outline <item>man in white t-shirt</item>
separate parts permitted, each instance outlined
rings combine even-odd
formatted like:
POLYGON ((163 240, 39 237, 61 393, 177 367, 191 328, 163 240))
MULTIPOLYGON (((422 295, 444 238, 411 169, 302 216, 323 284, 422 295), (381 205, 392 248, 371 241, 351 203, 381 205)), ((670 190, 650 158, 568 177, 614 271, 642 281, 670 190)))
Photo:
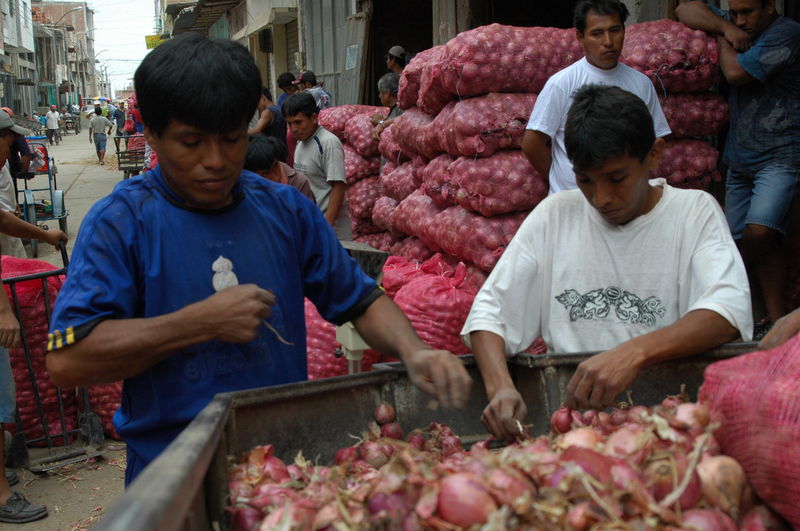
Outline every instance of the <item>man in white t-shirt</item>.
POLYGON ((47 137, 50 145, 58 144, 60 140, 60 136, 58 131, 60 124, 61 116, 55 105, 51 105, 49 110, 45 116, 46 122, 47 137))
POLYGON ((604 351, 581 363, 567 386, 567 406, 600 409, 613 404, 618 395, 629 387, 641 369, 652 364, 705 351, 740 336, 749 341, 753 329, 748 277, 719 205, 705 192, 672 188, 662 179, 649 181, 649 171, 657 166, 664 141, 655 137, 651 115, 640 98, 615 86, 588 85, 577 92, 567 117, 565 145, 577 175, 577 189, 548 196, 525 220, 475 299, 461 336, 473 349, 490 401, 481 418, 495 436, 511 438, 528 411, 507 370, 506 357, 525 350, 541 334, 552 352, 604 351))
POLYGON ((574 20, 577 38, 584 50, 585 57, 550 77, 537 99, 524 134, 522 148, 534 168, 543 176, 549 175, 550 194, 576 188, 575 176, 564 146, 564 131, 566 116, 576 90, 587 84, 614 85, 638 95, 646 104, 653 118, 656 137, 664 137, 671 133, 657 97, 653 84, 645 75, 619 62, 619 57, 623 47, 625 32, 624 24, 629 12, 620 0, 585 0, 576 6, 574 20))
POLYGON ((344 162, 344 152, 340 139, 318 124, 318 107, 313 95, 307 92, 300 92, 289 97, 283 104, 282 113, 293 134, 298 141, 294 156, 294 168, 307 176, 317 203, 325 218, 332 227, 340 241, 352 240, 352 231, 345 196, 347 186, 344 162))

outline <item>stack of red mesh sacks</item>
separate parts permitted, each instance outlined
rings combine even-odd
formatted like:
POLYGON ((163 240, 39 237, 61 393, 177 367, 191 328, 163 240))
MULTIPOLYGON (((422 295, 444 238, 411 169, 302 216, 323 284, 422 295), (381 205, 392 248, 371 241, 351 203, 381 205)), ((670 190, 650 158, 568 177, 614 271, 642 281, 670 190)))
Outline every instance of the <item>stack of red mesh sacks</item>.
POLYGON ((800 333, 783 345, 769 351, 754 352, 712 364, 706 369, 704 381, 699 393, 700 400, 709 406, 714 419, 721 423, 715 434, 723 453, 732 457, 742 465, 750 482, 761 499, 779 513, 796 529, 800 528, 800 441, 800 401, 798 397, 798 382, 800 378, 800 333))
MULTIPOLYGON (((29 351, 34 374, 32 378, 29 372, 24 349, 22 344, 8 350, 16 388, 17 405, 26 441, 45 437, 45 427, 35 400, 34 381, 40 397, 50 437, 63 434, 63 428, 69 431, 76 429, 78 404, 74 389, 59 390, 49 377, 45 364, 49 325, 45 305, 43 285, 41 279, 15 283, 19 315, 29 351), (63 399, 65 423, 62 429, 58 395, 63 399)), ((2 275, 4 279, 56 270, 58 268, 41 261, 2 256, 2 275)), ((52 276, 46 282, 51 308, 62 285, 63 277, 52 276)), ((58 446, 71 442, 71 438, 57 437, 52 442, 58 446)), ((4 286, 9 299, 13 303, 10 285, 4 286)), ((41 441, 32 445, 44 446, 47 442, 41 441)), ((13 431, 17 428, 9 426, 13 431)))
MULTIPOLYGON (((336 326, 323 318, 309 299, 305 299, 305 319, 307 331, 307 367, 309 380, 345 375, 348 374, 348 361, 341 353, 341 345, 336 339, 336 326)), ((362 371, 369 371, 374 363, 381 361, 381 354, 373 350, 366 350, 362 362, 362 371)))
POLYGON ((717 42, 701 31, 693 30, 676 21, 663 19, 633 25, 626 29, 625 42, 621 58, 622 62, 646 74, 654 83, 663 110, 672 131, 662 155, 659 167, 653 174, 652 178, 665 178, 669 184, 677 187, 710 190, 712 182, 723 179, 717 168, 719 153, 707 140, 715 135, 728 121, 728 105, 722 97, 709 91, 719 78, 717 42))
POLYGON ((380 194, 378 175, 380 168, 380 159, 377 140, 373 139, 373 126, 370 118, 375 114, 384 117, 388 114, 388 108, 362 105, 343 105, 322 110, 319 115, 319 124, 337 136, 342 142, 344 150, 345 168, 347 182, 346 203, 352 224, 353 239, 370 245, 376 248, 386 250, 394 243, 394 239, 386 236, 383 230, 374 226, 372 222, 372 208, 380 194))

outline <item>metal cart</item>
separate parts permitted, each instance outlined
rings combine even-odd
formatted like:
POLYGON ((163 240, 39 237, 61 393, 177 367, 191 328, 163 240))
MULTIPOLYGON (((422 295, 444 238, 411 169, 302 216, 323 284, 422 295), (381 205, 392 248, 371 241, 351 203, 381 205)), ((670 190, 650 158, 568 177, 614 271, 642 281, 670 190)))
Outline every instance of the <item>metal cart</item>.
POLYGON ((74 132, 77 136, 81 131, 80 117, 70 114, 66 114, 63 119, 63 127, 65 132, 74 132))
MULTIPOLYGON (((429 397, 413 386, 402 363, 376 364, 371 372, 237 392, 218 394, 156 460, 148 466, 94 527, 94 531, 196 530, 227 529, 231 526, 225 511, 228 495, 228 474, 231 458, 238 459, 255 445, 272 443, 277 457, 290 462, 300 449, 311 461, 330 462, 338 448, 353 444, 351 433, 357 432, 371 420, 374 408, 381 402, 393 404, 404 431, 428 425, 433 420, 446 423, 468 444, 487 438, 488 434, 479 419, 487 401, 479 371, 471 356, 463 356, 463 360, 474 381, 472 393, 464 410, 431 410, 429 397)), ((527 403, 536 405, 530 412, 534 435, 548 433, 550 415, 564 402, 566 386, 576 367, 593 353, 536 355, 522 354, 508 360, 510 374, 527 403)), ((676 394, 684 383, 694 398, 702 382, 704 369, 710 363, 755 350, 756 343, 728 344, 708 353, 658 364, 644 369, 632 386, 632 396, 637 403, 654 405, 670 394, 676 394)))
MULTIPOLYGON (((23 218, 26 222, 36 225, 40 225, 45 229, 49 228, 43 222, 57 220, 61 231, 68 232, 67 217, 69 213, 65 206, 64 191, 57 189, 57 169, 54 159, 50 156, 45 139, 41 137, 27 137, 32 156, 28 173, 18 175, 15 185, 23 218), (35 187, 29 182, 38 175, 47 175, 47 186, 35 187), (19 183, 20 178, 24 183, 24 187, 20 190, 19 183), (20 202, 20 193, 23 197, 20 202)), ((38 240, 30 240, 31 250, 33 257, 38 257, 38 240)))
POLYGON ((102 455, 98 449, 104 442, 103 429, 99 417, 90 410, 88 390, 84 387, 77 389, 77 400, 82 405, 75 422, 68 418, 63 397, 60 391, 53 397, 44 397, 40 392, 32 354, 33 344, 25 331, 35 327, 26 327, 25 314, 20 306, 18 296, 18 284, 41 282, 46 322, 50 323, 52 303, 49 290, 48 279, 65 275, 68 264, 68 258, 65 245, 62 241, 59 246, 64 266, 59 269, 19 276, 2 280, 10 289, 12 306, 20 326, 21 346, 24 352, 27 371, 33 394, 33 401, 43 433, 40 437, 26 438, 24 425, 17 409, 16 416, 16 430, 10 450, 8 454, 12 467, 27 467, 31 472, 39 473, 90 458, 102 455), (32 461, 28 453, 28 446, 47 446, 49 455, 32 461), (58 407, 58 418, 55 423, 49 422, 46 403, 52 404, 55 399, 58 407), (83 444, 69 443, 77 439, 81 440, 83 444))

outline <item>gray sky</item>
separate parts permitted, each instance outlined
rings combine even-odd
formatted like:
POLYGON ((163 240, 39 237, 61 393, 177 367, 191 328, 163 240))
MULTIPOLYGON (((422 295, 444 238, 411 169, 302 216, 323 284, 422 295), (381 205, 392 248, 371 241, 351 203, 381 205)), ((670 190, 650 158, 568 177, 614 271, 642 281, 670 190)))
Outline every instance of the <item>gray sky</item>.
POLYGON ((88 6, 94 10, 95 34, 95 52, 98 60, 97 67, 107 67, 109 80, 114 90, 125 89, 131 81, 134 71, 148 51, 145 45, 145 35, 154 34, 155 12, 153 0, 88 0, 88 6))

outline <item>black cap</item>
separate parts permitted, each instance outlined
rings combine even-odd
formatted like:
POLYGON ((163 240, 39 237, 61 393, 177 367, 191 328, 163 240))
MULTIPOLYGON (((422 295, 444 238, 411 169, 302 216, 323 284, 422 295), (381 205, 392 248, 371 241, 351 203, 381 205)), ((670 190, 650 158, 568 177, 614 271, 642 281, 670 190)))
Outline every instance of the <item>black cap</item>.
POLYGON ((316 77, 313 71, 307 70, 301 72, 299 78, 292 84, 298 84, 307 82, 313 84, 311 85, 316 85, 317 83, 316 77))

